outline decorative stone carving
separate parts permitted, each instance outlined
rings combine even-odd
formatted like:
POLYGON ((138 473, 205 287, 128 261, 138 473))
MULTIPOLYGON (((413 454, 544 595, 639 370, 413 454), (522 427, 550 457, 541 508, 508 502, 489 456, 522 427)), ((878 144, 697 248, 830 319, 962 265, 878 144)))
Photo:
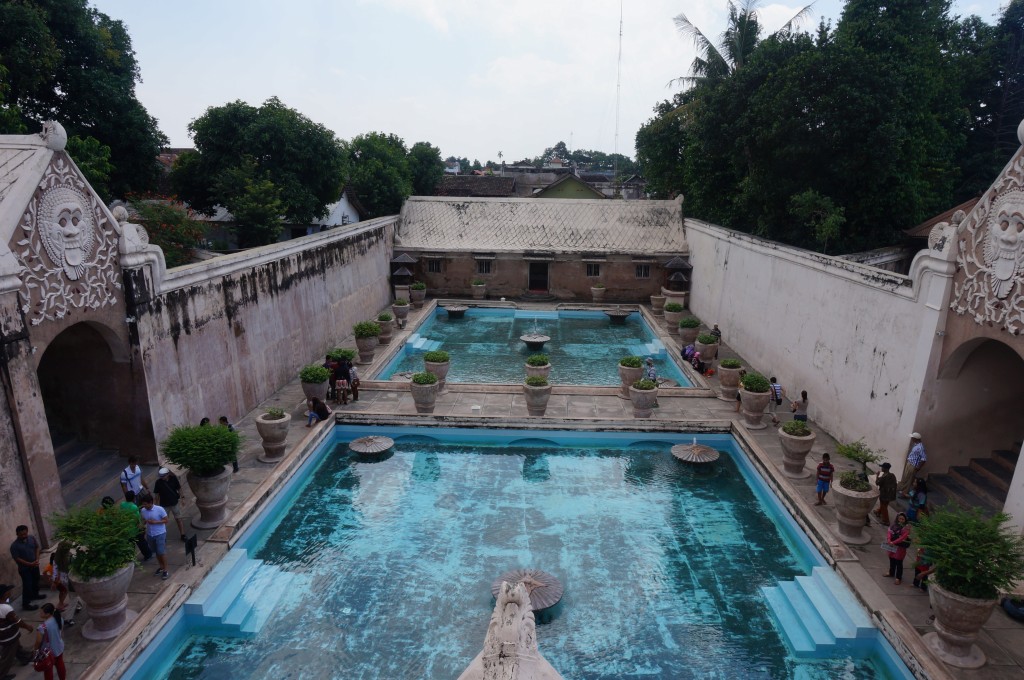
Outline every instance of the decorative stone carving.
POLYGON ((535 620, 527 588, 524 584, 503 582, 497 596, 497 600, 485 638, 483 649, 460 676, 458 680, 561 680, 562 676, 540 655, 536 639, 535 620))
POLYGON ((55 151, 64 151, 67 141, 67 135, 65 130, 61 124, 55 121, 44 121, 40 136, 48 148, 55 151))

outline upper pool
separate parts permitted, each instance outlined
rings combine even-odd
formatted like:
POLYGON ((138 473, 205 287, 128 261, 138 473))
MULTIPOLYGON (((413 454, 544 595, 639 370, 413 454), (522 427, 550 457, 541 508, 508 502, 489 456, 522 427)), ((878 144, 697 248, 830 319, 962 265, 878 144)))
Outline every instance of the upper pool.
POLYGON ((692 385, 668 355, 668 351, 638 313, 630 314, 623 325, 612 324, 602 311, 555 311, 470 308, 463 319, 450 319, 443 309, 438 308, 416 331, 392 360, 378 374, 379 379, 388 379, 395 373, 423 371, 423 352, 435 349, 447 350, 452 358, 448 381, 456 383, 521 383, 525 377, 524 362, 531 353, 519 337, 534 332, 551 337, 543 350, 552 363, 551 382, 557 384, 610 386, 620 384, 616 365, 622 356, 633 355, 654 358, 659 377, 670 379, 684 388, 692 385))

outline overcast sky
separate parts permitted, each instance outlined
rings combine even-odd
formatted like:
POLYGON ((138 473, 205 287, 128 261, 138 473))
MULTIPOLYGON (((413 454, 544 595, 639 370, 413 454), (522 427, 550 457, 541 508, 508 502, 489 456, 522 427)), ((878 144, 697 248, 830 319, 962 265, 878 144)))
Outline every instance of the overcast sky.
MULTIPOLYGON (((143 77, 137 95, 174 146, 191 146, 186 126, 209 107, 240 99, 256 106, 273 96, 345 139, 370 131, 396 133, 409 145, 423 140, 441 148, 442 154, 497 161, 499 150, 507 162, 535 156, 561 140, 574 149, 615 150, 632 157, 636 131, 650 116, 655 103, 674 94, 666 82, 686 73, 695 55, 692 43, 677 34, 672 18, 681 12, 717 43, 725 24, 726 0, 625 0, 622 4, 623 29, 618 137, 616 144, 616 83, 620 6, 619 0, 217 0, 145 2, 138 0, 91 0, 94 7, 128 26, 143 77)), ((762 3, 761 16, 769 32, 781 27, 803 4, 762 3)), ((955 13, 980 15, 988 24, 996 22, 1000 0, 955 1, 955 13)), ((818 0, 806 29, 813 29, 822 17, 835 21, 841 13, 841 0, 818 0)))

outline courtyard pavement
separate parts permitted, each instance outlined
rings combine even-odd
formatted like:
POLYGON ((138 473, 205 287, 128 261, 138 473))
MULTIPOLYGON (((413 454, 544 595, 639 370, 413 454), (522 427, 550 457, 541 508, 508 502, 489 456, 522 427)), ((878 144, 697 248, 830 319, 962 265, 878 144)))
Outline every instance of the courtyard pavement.
MULTIPOLYGON (((156 626, 146 626, 147 621, 162 621, 216 563, 232 544, 234 528, 241 525, 299 462, 295 453, 327 435, 328 423, 306 429, 301 387, 296 379, 235 423, 244 438, 240 471, 233 476, 229 496, 229 521, 217 530, 197 531, 200 547, 195 568, 186 559, 175 526, 169 526, 168 557, 172 578, 164 582, 154 575, 155 558, 136 569, 129 593, 129 608, 144 614, 114 641, 88 642, 80 634, 87 617, 84 611, 77 615, 75 626, 64 629, 69 678, 111 678, 119 660, 147 643, 156 626), (286 444, 290 454, 276 466, 259 462, 262 449, 255 427, 255 417, 271 406, 280 406, 293 416, 286 444)), ((871 540, 864 546, 840 546, 835 565, 871 612, 898 610, 912 628, 902 629, 906 638, 911 629, 922 635, 933 630, 927 595, 911 586, 913 549, 906 560, 907 574, 901 587, 882 575, 889 563, 880 548, 885 528, 875 522, 870 528, 871 540)), ((988 665, 975 671, 958 670, 926 658, 921 676, 993 680, 1024 677, 1024 626, 996 608, 977 641, 988 656, 988 665)), ((421 418, 479 418, 493 425, 528 418, 519 386, 451 386, 446 394, 439 396, 434 415, 421 418)), ((635 422, 630 404, 605 388, 555 387, 544 422, 635 422)), ((650 424, 661 428, 674 422, 740 421, 733 404, 719 399, 717 379, 712 376, 700 396, 681 396, 681 390, 663 390, 650 424)), ((415 409, 406 386, 397 383, 365 381, 359 401, 335 408, 340 420, 415 416, 415 409)), ((814 479, 780 481, 777 490, 793 497, 782 500, 810 524, 836 525, 833 505, 814 506, 814 479)), ((746 439, 762 450, 758 455, 773 464, 780 480, 783 455, 774 426, 750 431, 746 439)), ((823 452, 834 453, 835 441, 811 424, 818 437, 806 467, 812 471, 823 452)), ((31 667, 16 665, 14 671, 18 680, 38 677, 31 667)), ((379 351, 374 366, 362 372, 366 376, 387 360, 387 351, 379 351)), ((185 516, 197 514, 190 491, 183 512, 185 516)), ((854 467, 847 460, 832 456, 838 470, 854 467)), ((399 346, 408 331, 397 333, 392 347, 399 346)), ((737 356, 724 344, 721 358, 737 356)), ((38 612, 26 612, 26 620, 35 624, 38 612)), ((665 334, 663 339, 670 348, 679 347, 676 343, 665 334)), ((780 413, 789 413, 788 402, 779 408, 780 413)), ((28 645, 31 637, 25 632, 21 643, 28 645)), ((800 386, 789 385, 790 394, 798 392, 800 386)), ((919 638, 909 646, 921 650, 919 638)), ((415 313, 413 317, 430 312, 427 308, 415 313)), ((900 631, 899 616, 892 627, 900 631)), ((55 592, 47 600, 56 602, 55 592)))

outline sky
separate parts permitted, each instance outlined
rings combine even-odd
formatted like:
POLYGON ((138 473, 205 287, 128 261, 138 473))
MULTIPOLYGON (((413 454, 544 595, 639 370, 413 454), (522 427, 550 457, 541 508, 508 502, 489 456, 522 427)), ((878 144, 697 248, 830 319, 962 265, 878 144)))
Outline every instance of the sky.
MULTIPOLYGON (((136 94, 174 146, 191 147, 187 125, 207 109, 240 99, 256 106, 273 96, 345 139, 373 131, 395 133, 410 146, 423 140, 440 148, 443 157, 454 156, 483 161, 531 159, 562 140, 571 148, 635 155, 635 132, 651 117, 654 104, 675 94, 668 81, 686 74, 696 53, 692 41, 679 35, 672 19, 681 12, 717 44, 726 22, 727 0, 405 0, 181 0, 144 3, 138 0, 91 0, 96 9, 127 24, 142 75, 136 94), (622 20, 621 67, 618 62, 620 7, 622 20)), ((770 33, 785 24, 804 5, 761 2, 761 21, 770 33)), ((997 21, 1001 0, 959 0, 953 4, 954 15, 976 14, 990 24, 997 21)), ((803 27, 812 31, 822 18, 838 21, 842 0, 818 0, 803 27)))

